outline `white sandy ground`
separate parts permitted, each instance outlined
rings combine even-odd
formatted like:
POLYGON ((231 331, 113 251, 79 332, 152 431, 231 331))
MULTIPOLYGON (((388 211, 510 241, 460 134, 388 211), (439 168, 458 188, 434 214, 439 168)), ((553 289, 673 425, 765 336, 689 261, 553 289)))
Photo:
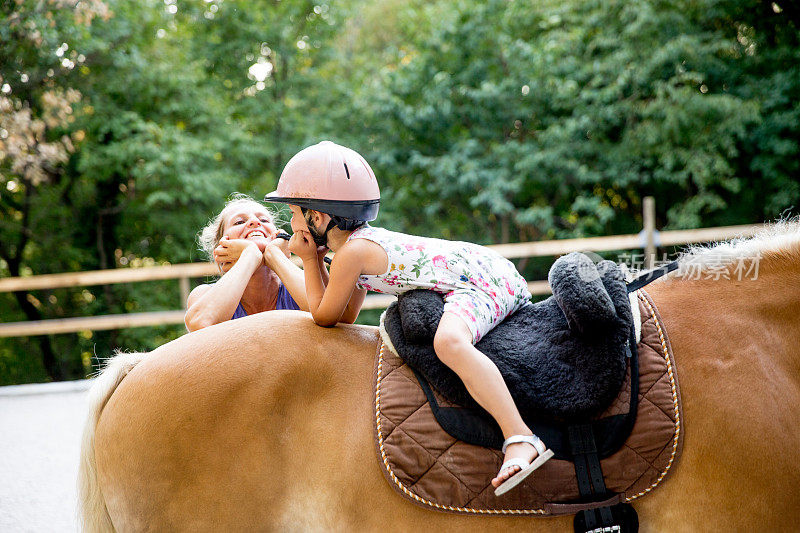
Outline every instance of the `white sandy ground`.
POLYGON ((56 533, 77 531, 76 500, 76 482, 81 434, 87 407, 87 391, 90 381, 0 387, 0 532, 7 533, 39 532, 56 533))

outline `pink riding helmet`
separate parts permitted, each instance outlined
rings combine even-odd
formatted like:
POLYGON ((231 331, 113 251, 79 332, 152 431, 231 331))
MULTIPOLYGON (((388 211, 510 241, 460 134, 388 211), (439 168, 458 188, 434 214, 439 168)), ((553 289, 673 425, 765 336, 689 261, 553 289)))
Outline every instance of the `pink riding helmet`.
POLYGON ((377 217, 380 200, 380 193, 377 181, 373 171, 363 157, 353 150, 329 141, 323 141, 302 150, 290 159, 283 170, 276 190, 266 195, 264 200, 270 202, 278 202, 316 210, 331 215, 353 220, 372 221, 377 217))

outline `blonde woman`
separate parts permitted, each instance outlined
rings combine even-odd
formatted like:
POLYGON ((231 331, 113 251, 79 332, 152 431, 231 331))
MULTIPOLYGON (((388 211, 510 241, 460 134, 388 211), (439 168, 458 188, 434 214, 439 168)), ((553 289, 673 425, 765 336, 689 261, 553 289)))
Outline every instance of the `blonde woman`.
MULTIPOLYGON (((192 290, 188 298, 185 323, 188 330, 193 331, 222 322, 265 311, 280 309, 308 309, 306 301, 304 276, 289 260, 288 243, 279 237, 274 215, 268 208, 245 195, 238 194, 225 204, 224 208, 200 233, 198 239, 203 250, 218 266, 222 275, 215 283, 199 285, 192 290)), ((326 271, 322 262, 326 248, 319 252, 320 268, 326 271)))

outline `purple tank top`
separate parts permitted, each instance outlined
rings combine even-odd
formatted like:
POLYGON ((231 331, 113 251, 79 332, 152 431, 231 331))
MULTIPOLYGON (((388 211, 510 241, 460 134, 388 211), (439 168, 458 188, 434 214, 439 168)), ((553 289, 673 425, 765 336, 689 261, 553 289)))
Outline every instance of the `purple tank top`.
MULTIPOLYGON (((293 299, 287 289, 281 284, 278 291, 278 295, 276 303, 276 310, 299 310, 299 307, 293 299)), ((247 316, 247 314, 240 303, 239 303, 231 319, 235 319, 247 316)))

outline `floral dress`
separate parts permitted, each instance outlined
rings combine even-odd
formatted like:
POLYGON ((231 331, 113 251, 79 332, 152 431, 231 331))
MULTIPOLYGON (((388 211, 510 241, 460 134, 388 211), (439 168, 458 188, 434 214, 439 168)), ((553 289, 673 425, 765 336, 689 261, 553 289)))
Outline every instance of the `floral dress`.
POLYGON ((372 291, 396 295, 415 289, 429 289, 444 295, 445 304, 444 311, 454 313, 463 319, 472 333, 473 343, 477 343, 483 336, 505 318, 530 301, 531 296, 527 284, 511 262, 490 249, 471 243, 413 236, 364 225, 352 233, 348 240, 361 238, 370 240, 382 246, 388 256, 388 271, 381 275, 363 275, 359 277, 358 286, 372 291))

